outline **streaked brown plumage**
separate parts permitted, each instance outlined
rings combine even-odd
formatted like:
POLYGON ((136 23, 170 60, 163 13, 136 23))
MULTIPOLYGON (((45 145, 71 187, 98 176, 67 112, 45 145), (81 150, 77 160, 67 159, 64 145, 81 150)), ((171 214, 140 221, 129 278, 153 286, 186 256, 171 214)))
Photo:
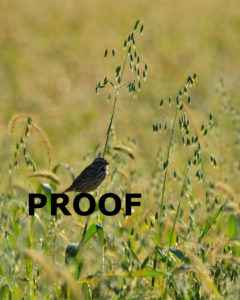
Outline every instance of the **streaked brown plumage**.
POLYGON ((71 186, 64 191, 64 193, 71 191, 78 192, 90 192, 96 190, 98 187, 104 180, 107 174, 107 165, 109 164, 104 158, 98 157, 88 166, 86 167, 74 181, 71 186))

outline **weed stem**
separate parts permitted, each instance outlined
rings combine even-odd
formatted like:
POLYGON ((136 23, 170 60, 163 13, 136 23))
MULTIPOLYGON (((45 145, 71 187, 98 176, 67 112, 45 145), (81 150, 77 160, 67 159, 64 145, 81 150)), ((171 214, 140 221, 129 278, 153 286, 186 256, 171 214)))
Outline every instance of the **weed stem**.
MULTIPOLYGON (((163 212, 163 208, 164 198, 166 186, 166 181, 168 169, 168 164, 167 164, 166 169, 164 174, 164 178, 163 182, 161 198, 160 207, 159 224, 159 238, 161 235, 161 221, 163 212)), ((172 146, 172 141, 174 133, 176 121, 178 109, 177 105, 176 108, 173 125, 172 127, 171 134, 168 146, 167 157, 167 163, 170 163, 169 162, 170 152, 171 144, 172 146)))
POLYGON ((112 113, 110 120, 109 126, 108 127, 106 139, 103 153, 103 157, 105 156, 107 148, 109 137, 113 121, 115 112, 116 104, 118 96, 119 91, 119 87, 122 81, 123 76, 125 68, 128 55, 128 53, 127 53, 124 60, 122 69, 121 71, 120 80, 116 89, 115 97, 114 102, 112 113))
POLYGON ((181 204, 182 199, 184 194, 184 190, 186 182, 188 172, 189 168, 187 165, 185 172, 183 183, 180 195, 177 209, 175 217, 169 241, 167 254, 166 267, 167 272, 168 270, 168 265, 170 250, 171 245, 173 237, 173 232, 174 234, 175 227, 179 212, 181 204))

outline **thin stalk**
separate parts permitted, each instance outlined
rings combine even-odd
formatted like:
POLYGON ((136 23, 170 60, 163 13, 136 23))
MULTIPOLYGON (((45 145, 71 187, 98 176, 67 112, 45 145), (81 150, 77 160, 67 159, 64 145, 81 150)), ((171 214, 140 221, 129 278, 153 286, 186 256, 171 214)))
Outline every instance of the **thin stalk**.
MULTIPOLYGON (((153 263, 154 261, 153 269, 155 272, 157 265, 157 252, 155 248, 155 257, 153 263)), ((155 277, 153 277, 152 280, 152 287, 154 287, 155 279, 155 277)))
MULTIPOLYGON (((104 275, 105 265, 105 246, 104 241, 104 239, 102 244, 102 242, 100 238, 99 237, 100 241, 100 243, 102 250, 101 248, 102 254, 101 252, 102 260, 102 272, 104 275)), ((100 210, 98 216, 98 220, 99 224, 103 227, 102 228, 104 228, 104 218, 104 214, 100 213, 102 212, 100 210)), ((103 233, 104 231, 104 229, 103 229, 103 233)))
MULTIPOLYGON (((174 221, 171 233, 168 247, 167 258, 166 267, 168 271, 168 263, 170 251, 171 243, 172 243, 173 235, 175 228, 176 223, 178 216, 181 204, 183 195, 184 195, 184 189, 186 182, 187 177, 189 169, 189 165, 187 165, 185 172, 183 183, 179 199, 179 201, 176 213, 174 220, 174 221)), ((192 157, 194 152, 194 150, 192 154, 190 157, 192 157)))
POLYGON ((112 113, 110 120, 110 122, 108 127, 106 139, 103 153, 103 157, 105 156, 109 139, 109 137, 113 121, 115 112, 116 105, 119 92, 119 87, 122 81, 123 76, 125 68, 128 55, 128 52, 125 57, 121 73, 120 78, 120 82, 118 84, 115 95, 114 103, 112 113))
POLYGON ((168 272, 168 265, 170 250, 171 245, 173 237, 173 232, 174 234, 175 227, 179 212, 182 200, 184 193, 184 189, 186 182, 188 172, 189 168, 188 165, 185 172, 185 174, 181 191, 178 205, 172 229, 168 246, 167 256, 166 265, 166 269, 168 272))
POLYGON ((117 89, 114 101, 113 109, 110 121, 107 132, 107 136, 106 138, 103 154, 103 158, 105 155, 108 143, 110 133, 113 121, 115 110, 117 99, 118 93, 118 89, 117 89))
POLYGON ((102 272, 104 275, 105 265, 105 257, 104 244, 102 247, 102 272))
MULTIPOLYGON (((33 266, 33 262, 32 258, 27 257, 25 260, 26 264, 26 271, 28 282, 28 290, 27 288, 28 299, 32 300, 35 299, 34 283, 33 266)), ((32 248, 33 240, 34 236, 33 238, 34 233, 33 229, 35 218, 36 217, 32 216, 30 221, 30 225, 29 242, 29 248, 32 248)))
MULTIPOLYGON (((163 184, 162 189, 161 199, 160 206, 159 224, 159 235, 160 237, 161 227, 161 221, 163 210, 163 206, 165 193, 166 187, 166 181, 168 170, 168 165, 167 165, 164 176, 163 184)), ((174 119, 173 126, 171 132, 171 134, 168 146, 167 157, 167 162, 169 162, 170 152, 171 147, 172 143, 172 141, 174 133, 176 121, 178 109, 178 107, 176 107, 176 109, 174 119)))
MULTIPOLYGON (((119 86, 122 81, 123 76, 125 68, 128 55, 128 52, 125 57, 121 73, 120 77, 120 81, 116 90, 116 92, 114 102, 113 109, 110 121, 107 132, 107 136, 106 139, 103 153, 103 157, 105 156, 107 148, 109 137, 113 121, 115 112, 116 104, 118 96, 119 88, 119 86)), ((86 233, 87 229, 90 219, 90 214, 87 218, 84 229, 81 241, 78 244, 78 252, 84 240, 86 233)), ((103 259, 104 261, 104 257, 103 255, 103 259)))
POLYGON ((87 229, 90 219, 90 215, 88 215, 87 218, 84 229, 81 240, 78 244, 77 249, 77 253, 79 251, 82 244, 84 240, 86 233, 87 229))

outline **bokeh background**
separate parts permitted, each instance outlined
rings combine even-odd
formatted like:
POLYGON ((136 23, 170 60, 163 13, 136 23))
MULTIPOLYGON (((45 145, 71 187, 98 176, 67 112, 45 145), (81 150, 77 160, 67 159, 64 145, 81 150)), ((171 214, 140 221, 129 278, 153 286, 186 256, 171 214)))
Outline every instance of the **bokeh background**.
MULTIPOLYGON (((237 87, 239 82, 240 56, 239 31, 240 33, 239 1, 227 1, 141 1, 64 1, 44 0, 40 3, 24 0, 20 2, 1 0, 0 21, 0 138, 2 144, 7 132, 7 125, 12 115, 18 112, 31 112, 40 126, 48 135, 52 145, 54 162, 64 161, 70 164, 77 170, 81 168, 82 157, 99 143, 103 146, 112 106, 106 99, 106 94, 95 95, 95 84, 113 72, 117 62, 113 60, 104 61, 104 48, 115 48, 121 51, 124 40, 138 17, 144 24, 144 35, 138 42, 138 48, 148 65, 148 79, 138 97, 134 99, 127 94, 121 94, 118 104, 115 122, 115 129, 119 142, 124 142, 128 136, 136 137, 138 144, 138 164, 153 164, 160 140, 152 138, 152 122, 160 121, 157 108, 161 98, 176 94, 189 74, 197 73, 199 80, 194 95, 192 110, 200 121, 206 111, 214 110, 218 105, 216 89, 220 79, 224 78, 226 89, 231 96, 239 99, 239 91, 237 87)), ((42 149, 34 147, 35 158, 40 166, 44 168, 42 149)))
POLYGON ((240 87, 240 2, 236 0, 186 1, 171 0, 127 1, 100 0, 76 1, 43 0, 39 2, 28 0, 0 0, 0 211, 0 298, 10 299, 10 290, 14 298, 41 299, 56 299, 57 295, 64 297, 63 283, 68 282, 68 288, 73 292, 72 284, 79 292, 79 284, 88 283, 88 276, 104 268, 115 279, 91 286, 93 299, 132 299, 136 297, 162 295, 173 299, 179 290, 179 299, 214 299, 229 295, 235 300, 239 294, 237 279, 239 272, 239 238, 240 228, 239 215, 240 87), (9 134, 9 122, 13 115, 24 112, 32 115, 34 121, 45 133, 41 135, 32 129, 26 143, 27 152, 35 162, 37 170, 54 171, 53 167, 62 162, 72 167, 76 175, 103 149, 114 101, 107 101, 108 91, 95 92, 96 84, 106 76, 111 78, 117 65, 122 63, 123 44, 138 18, 144 25, 143 37, 136 35, 136 43, 142 66, 148 65, 147 79, 137 97, 132 97, 125 89, 120 91, 110 139, 110 146, 121 146, 122 152, 111 149, 105 157, 110 160, 110 173, 98 193, 113 192, 122 196, 125 192, 142 193, 141 207, 135 209, 133 216, 127 219, 123 212, 114 218, 105 218, 97 212, 91 219, 90 224, 95 231, 80 250, 82 256, 73 269, 65 264, 65 252, 70 243, 80 241, 86 218, 74 214, 71 218, 59 215, 55 218, 51 217, 49 206, 39 211, 39 217, 29 218, 27 201, 29 192, 44 192, 41 183, 52 185, 43 186, 49 198, 49 190, 60 192, 70 184, 72 179, 68 171, 61 167, 57 171, 61 184, 56 186, 55 175, 42 172, 40 178, 29 178, 33 168, 26 167, 22 153, 14 158, 16 144, 24 133, 26 122, 18 122, 13 133, 9 134), (170 153, 164 201, 163 214, 159 217, 161 196, 165 187, 163 163, 166 159, 173 121, 175 104, 168 106, 168 96, 174 100, 184 86, 188 77, 195 73, 198 79, 191 93, 192 103, 184 105, 183 113, 190 121, 191 134, 200 135, 202 164, 191 168, 185 185, 184 173, 191 150, 182 145, 180 131, 177 124, 170 153), (169 252, 170 272, 178 274, 174 286, 154 271, 168 269, 166 256, 169 252), (116 48, 116 57, 104 59, 105 48, 116 48), (51 145, 52 161, 49 167, 44 135, 51 145), (160 123, 169 125, 166 131, 153 132, 153 124, 160 123), (15 160, 19 166, 11 173, 12 185, 9 185, 9 163, 15 160), (205 137, 200 129, 203 123, 209 130, 209 135, 205 137), (191 262, 191 268, 182 273, 181 265, 191 262), (95 223, 104 235, 104 239, 98 238, 95 223), (196 178, 197 167, 203 174, 203 181, 196 178), (178 204, 182 200, 182 206, 174 223, 178 204), (174 254, 170 253, 170 246, 178 247, 174 254), (164 98, 164 108, 160 110, 159 103, 164 98), (213 156, 217 163, 214 168, 213 156))

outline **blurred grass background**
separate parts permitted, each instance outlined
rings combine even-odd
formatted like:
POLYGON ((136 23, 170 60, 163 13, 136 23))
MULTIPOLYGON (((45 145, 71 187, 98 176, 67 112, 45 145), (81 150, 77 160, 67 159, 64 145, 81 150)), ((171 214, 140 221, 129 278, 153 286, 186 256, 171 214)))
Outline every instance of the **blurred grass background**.
MULTIPOLYGON (((205 1, 201 2, 191 1, 112 1, 66 1, 44 0, 39 4, 28 0, 18 1, 10 1, 2 0, 0 14, 0 113, 1 141, 6 134, 8 121, 14 113, 24 111, 32 113, 49 137, 52 145, 55 162, 64 161, 71 164, 77 171, 81 166, 82 157, 99 142, 103 146, 111 110, 111 104, 107 102, 105 94, 96 95, 94 90, 96 83, 111 72, 116 65, 115 61, 105 61, 103 57, 105 48, 113 47, 121 50, 123 41, 136 20, 140 18, 145 25, 144 37, 138 44, 139 49, 149 65, 148 80, 137 99, 130 98, 127 93, 120 96, 115 122, 115 129, 120 142, 128 136, 135 136, 139 144, 138 151, 138 165, 147 168, 155 163, 155 157, 160 140, 152 138, 151 126, 153 121, 158 121, 159 115, 156 109, 160 99, 177 92, 188 75, 197 72, 199 80, 192 107, 199 118, 206 110, 210 111, 218 106, 215 90, 220 78, 225 78, 226 88, 231 95, 239 99, 239 91, 236 87, 239 81, 240 53, 239 35, 240 31, 239 1, 205 1)), ((38 155, 38 163, 44 167, 42 156, 38 155)))
MULTIPOLYGON (((209 119, 209 112, 213 113, 215 127, 206 139, 201 140, 204 178, 200 185, 193 179, 185 196, 174 232, 172 244, 184 250, 190 258, 193 270, 176 281, 184 292, 187 281, 197 295, 196 283, 209 281, 198 276, 199 281, 194 277, 199 267, 200 256, 207 276, 211 265, 211 279, 223 296, 225 287, 221 289, 225 278, 230 287, 227 292, 237 295, 238 289, 236 281, 238 269, 232 262, 239 264, 239 247, 227 248, 229 240, 239 236, 239 137, 237 133, 239 118, 240 91, 239 86, 240 54, 240 2, 219 0, 205 1, 142 1, 109 1, 105 0, 73 1, 44 0, 38 3, 29 0, 15 1, 0 0, 0 142, 1 176, 0 189, 8 184, 6 174, 9 162, 13 160, 15 146, 25 127, 21 124, 10 138, 8 134, 8 123, 13 115, 20 112, 30 113, 49 138, 52 149, 52 167, 61 162, 69 163, 77 175, 92 159, 98 144, 103 149, 113 103, 108 101, 106 92, 95 95, 95 84, 114 71, 121 58, 104 59, 105 48, 122 50, 123 43, 138 18, 144 25, 143 38, 137 38, 137 48, 143 62, 148 64, 148 76, 137 98, 133 98, 126 92, 121 90, 114 119, 115 145, 121 144, 132 147, 136 160, 127 159, 121 161, 110 153, 110 173, 99 193, 112 191, 122 196, 123 191, 142 193, 142 205, 129 220, 122 215, 112 218, 95 217, 94 222, 104 225, 104 236, 106 240, 106 271, 120 273, 127 270, 139 270, 139 262, 148 267, 165 270, 163 256, 157 260, 156 247, 161 247, 166 252, 182 185, 183 174, 190 151, 184 150, 178 135, 174 140, 169 163, 162 236, 159 240, 159 220, 156 214, 159 210, 163 173, 162 164, 166 157, 173 116, 173 108, 158 110, 161 98, 167 100, 170 94, 174 100, 190 74, 196 73, 199 77, 195 88, 191 90, 192 104, 185 107, 193 132, 209 119), (224 215, 220 215, 203 244, 207 252, 197 241, 206 223, 226 200, 230 201, 224 215), (165 134, 153 133, 152 123, 166 122, 170 125, 165 134), (217 159, 217 167, 213 168, 209 158, 212 152, 217 159), (137 262, 132 250, 136 251, 141 261, 137 262), (229 254, 227 263, 220 257, 229 254), (131 143, 129 138, 136 138, 137 144, 131 143), (232 278, 230 284, 225 274, 232 278), (178 175, 173 179, 175 168, 178 175), (221 278, 218 272, 218 266, 221 270, 221 278)), ((51 218, 47 209, 40 212, 40 218, 30 219, 27 213, 27 193, 38 189, 38 179, 26 177, 30 172, 20 158, 19 173, 15 172, 13 188, 2 194, 1 206, 2 228, 1 240, 5 240, 0 253, 5 267, 0 270, 3 279, 12 280, 13 291, 19 284, 23 294, 32 292, 31 279, 36 279, 37 296, 48 295, 48 283, 44 274, 52 275, 46 263, 41 264, 38 255, 43 254, 54 263, 53 274, 59 268, 64 268, 65 249, 69 243, 79 241, 85 219, 74 214, 73 218, 63 217, 51 218), (29 248, 28 257, 37 259, 39 270, 34 263, 34 272, 25 272, 25 257, 21 247, 29 248), (23 191, 16 186, 21 172, 23 191), (16 283, 20 276, 28 277, 25 282, 16 283)), ((99 269, 101 252, 98 240, 95 235, 83 252, 84 264, 83 279, 99 269)), ((37 170, 46 170, 48 166, 46 149, 39 135, 32 132, 26 146, 37 166, 37 170)), ((128 295, 138 295, 138 289, 143 294, 151 290, 155 283, 144 279, 136 284, 136 290, 128 295)), ((71 178, 65 169, 60 168, 57 174, 61 180, 60 192, 70 183, 71 178)), ((183 260, 177 261, 171 256, 173 267, 177 269, 183 260)), ((157 292, 163 292, 162 279, 158 279, 157 292)), ((204 288, 202 294, 207 300, 212 291, 204 288)), ((128 281, 132 290, 136 277, 128 281)), ((62 287, 57 282, 49 290, 62 287)), ((189 177, 196 178, 194 167, 189 177)), ((175 291, 169 284, 171 298, 175 291)), ((16 289, 16 299, 22 294, 16 289)), ((110 283, 118 285, 118 279, 110 283)))

